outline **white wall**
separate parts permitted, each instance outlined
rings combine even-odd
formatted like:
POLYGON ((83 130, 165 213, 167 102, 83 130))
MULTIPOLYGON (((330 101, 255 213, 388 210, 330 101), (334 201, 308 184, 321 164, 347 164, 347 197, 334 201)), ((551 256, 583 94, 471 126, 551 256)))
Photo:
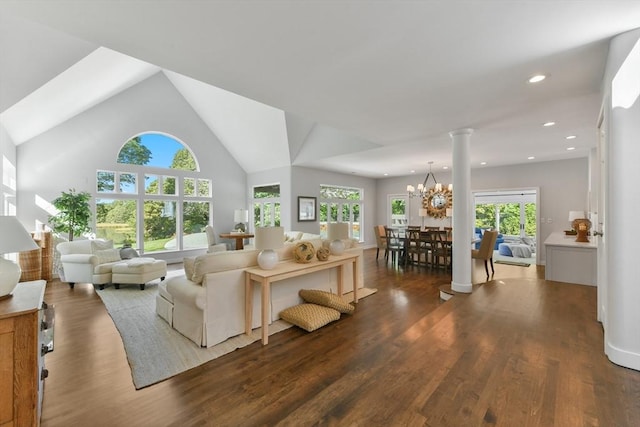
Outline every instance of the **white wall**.
POLYGON ((603 105, 609 125, 606 157, 608 162, 605 185, 606 197, 604 233, 606 243, 607 277, 599 286, 605 286, 604 314, 605 352, 614 363, 640 371, 640 335, 637 330, 640 323, 640 287, 638 283, 640 268, 637 258, 638 249, 637 238, 637 213, 640 209, 640 169, 637 164, 640 157, 640 146, 637 139, 640 134, 640 75, 638 68, 640 57, 639 47, 640 39, 640 29, 616 37, 611 41, 604 81, 603 105), (628 79, 626 84, 614 89, 613 82, 632 49, 636 53, 632 61, 635 65, 625 69, 628 79), (627 97, 632 96, 627 104, 619 99, 620 93, 627 97))
MULTIPOLYGON (((290 212, 293 229, 311 233, 319 233, 319 221, 311 222, 298 222, 297 203, 297 196, 303 196, 316 197, 319 205, 320 199, 320 185, 330 185, 362 188, 364 201, 361 214, 363 226, 364 245, 368 246, 377 244, 372 229, 376 224, 375 219, 376 199, 377 195, 376 186, 376 180, 367 178, 296 166, 292 168, 291 191, 292 202, 290 212)), ((317 216, 319 220, 319 210, 317 216)))
POLYGON ((0 124, 0 179, 2 180, 0 184, 0 215, 4 215, 10 213, 13 208, 16 204, 16 188, 13 188, 12 178, 14 177, 14 170, 5 170, 5 159, 10 164, 9 168, 15 169, 16 165, 16 148, 13 142, 3 126, 0 124), (4 182, 7 177, 9 182, 4 182))
MULTIPOLYGON (((538 187, 540 192, 539 217, 545 219, 545 223, 540 223, 538 228, 541 262, 544 263, 545 255, 543 242, 552 231, 566 230, 569 226, 568 216, 569 210, 587 210, 588 202, 588 157, 576 159, 533 163, 500 167, 475 168, 471 170, 471 191, 538 187)), ((377 224, 386 224, 387 195, 392 194, 406 194, 407 183, 415 186, 425 178, 411 174, 405 177, 382 179, 378 180, 378 188, 376 206, 377 215, 375 219, 377 224)), ((417 212, 418 199, 412 199, 413 224, 420 224, 417 212)), ((451 174, 436 172, 437 179, 445 184, 451 182, 451 174)), ((448 219, 436 220, 431 218, 425 221, 425 225, 448 225, 448 219)))
MULTIPOLYGON (((203 178, 211 178, 213 182, 213 222, 218 230, 231 230, 233 225, 233 209, 246 205, 246 175, 238 164, 180 94, 175 89, 161 72, 115 96, 39 136, 17 147, 18 191, 18 214, 25 224, 35 224, 36 220, 47 222, 48 212, 37 204, 38 197, 50 202, 62 192, 72 188, 96 195, 96 170, 136 170, 136 165, 120 165, 116 163, 118 153, 122 145, 131 137, 144 131, 161 131, 175 136, 189 147, 197 158, 203 178)), ((175 175, 180 175, 180 171, 171 171, 175 175)))

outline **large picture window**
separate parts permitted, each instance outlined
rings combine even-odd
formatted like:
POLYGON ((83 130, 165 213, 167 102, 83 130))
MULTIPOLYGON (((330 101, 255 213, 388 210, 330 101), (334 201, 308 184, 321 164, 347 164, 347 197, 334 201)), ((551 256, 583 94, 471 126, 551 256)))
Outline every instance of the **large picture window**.
POLYGON ((96 171, 96 233, 98 237, 113 240, 117 248, 131 243, 143 253, 202 248, 208 246, 204 227, 210 223, 212 208, 212 180, 200 176, 196 159, 188 148, 174 137, 160 133, 145 133, 133 137, 124 144, 118 155, 117 163, 122 165, 122 171, 100 170, 96 171))

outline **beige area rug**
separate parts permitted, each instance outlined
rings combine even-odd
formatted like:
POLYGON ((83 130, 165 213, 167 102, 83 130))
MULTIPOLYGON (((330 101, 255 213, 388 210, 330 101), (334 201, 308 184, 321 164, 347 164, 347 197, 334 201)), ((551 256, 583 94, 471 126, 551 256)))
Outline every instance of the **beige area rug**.
MULTIPOLYGON (((159 279, 148 283, 145 290, 141 291, 138 286, 123 286, 119 289, 109 286, 102 290, 97 291, 122 338, 135 388, 140 389, 159 382, 241 348, 261 339, 261 328, 253 329, 251 336, 240 334, 210 348, 202 348, 173 329, 155 313, 155 300, 159 279)), ((269 326, 269 336, 294 326, 282 320, 278 320, 269 326)), ((359 290, 359 299, 377 292, 376 289, 359 290)), ((169 271, 169 276, 184 274, 182 270, 169 271)), ((346 301, 351 301, 352 292, 344 295, 346 301)))

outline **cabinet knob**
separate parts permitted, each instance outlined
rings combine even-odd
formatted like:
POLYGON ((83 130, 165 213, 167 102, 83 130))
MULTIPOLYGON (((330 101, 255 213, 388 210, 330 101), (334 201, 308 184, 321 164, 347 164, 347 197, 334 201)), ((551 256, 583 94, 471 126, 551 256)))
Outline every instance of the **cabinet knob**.
POLYGON ((49 347, 47 345, 43 344, 41 346, 41 356, 42 356, 46 355, 49 351, 49 347))
POLYGON ((48 369, 44 369, 44 367, 41 372, 40 379, 43 380, 47 378, 49 374, 49 373, 48 369))

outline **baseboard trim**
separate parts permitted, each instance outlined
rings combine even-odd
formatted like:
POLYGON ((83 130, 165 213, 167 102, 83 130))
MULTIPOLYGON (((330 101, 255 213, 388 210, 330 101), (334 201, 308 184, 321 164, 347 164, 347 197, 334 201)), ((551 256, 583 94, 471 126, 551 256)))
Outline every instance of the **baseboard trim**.
POLYGON ((620 366, 640 371, 640 354, 631 352, 617 347, 613 345, 608 341, 605 346, 605 353, 610 361, 620 366))

